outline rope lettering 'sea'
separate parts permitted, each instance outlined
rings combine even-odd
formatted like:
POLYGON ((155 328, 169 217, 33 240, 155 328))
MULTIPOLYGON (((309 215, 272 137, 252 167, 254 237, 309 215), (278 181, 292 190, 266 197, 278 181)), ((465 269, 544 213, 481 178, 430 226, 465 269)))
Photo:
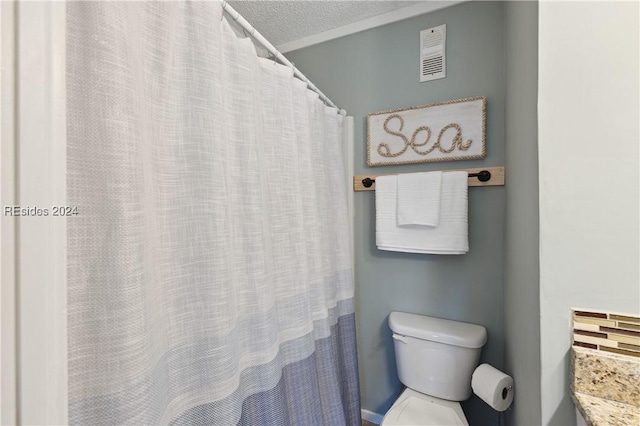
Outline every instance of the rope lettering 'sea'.
POLYGON ((404 125, 404 119, 398 114, 393 114, 388 116, 383 125, 385 132, 391 135, 400 137, 403 141, 404 145, 400 151, 392 153, 388 144, 383 142, 378 145, 377 150, 378 154, 388 158, 401 156, 410 146, 414 152, 420 155, 427 155, 436 149, 443 153, 449 153, 457 148, 462 151, 467 151, 473 142, 470 138, 465 144, 462 140, 462 130, 459 124, 455 123, 450 123, 442 128, 435 143, 424 151, 419 148, 425 147, 431 139, 432 132, 429 126, 421 126, 416 128, 410 140, 402 133, 404 125), (456 130, 455 136, 453 138, 449 148, 442 147, 442 140, 444 135, 447 130, 452 128, 456 130), (389 128, 388 125, 393 118, 399 120, 399 129, 396 131, 389 128), (418 144, 415 138, 422 132, 426 132, 424 140, 418 144))

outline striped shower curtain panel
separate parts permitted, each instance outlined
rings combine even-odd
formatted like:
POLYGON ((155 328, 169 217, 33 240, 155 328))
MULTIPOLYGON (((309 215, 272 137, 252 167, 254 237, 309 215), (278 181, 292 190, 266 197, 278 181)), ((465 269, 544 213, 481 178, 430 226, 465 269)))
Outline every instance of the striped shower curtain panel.
POLYGON ((327 106, 285 67, 257 56, 251 40, 238 38, 223 16, 219 2, 67 2, 68 200, 80 213, 68 222, 69 423, 81 425, 234 425, 357 425, 360 419, 354 320, 353 285, 342 150, 342 117, 327 106))

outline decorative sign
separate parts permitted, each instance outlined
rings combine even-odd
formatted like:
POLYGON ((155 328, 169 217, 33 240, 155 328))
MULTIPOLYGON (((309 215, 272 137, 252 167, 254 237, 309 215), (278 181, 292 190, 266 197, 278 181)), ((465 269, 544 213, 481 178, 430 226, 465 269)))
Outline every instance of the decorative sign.
POLYGON ((486 126, 486 97, 475 97, 372 113, 368 115, 368 166, 375 166, 407 164, 442 161, 452 161, 484 158, 486 154, 485 140, 486 126))

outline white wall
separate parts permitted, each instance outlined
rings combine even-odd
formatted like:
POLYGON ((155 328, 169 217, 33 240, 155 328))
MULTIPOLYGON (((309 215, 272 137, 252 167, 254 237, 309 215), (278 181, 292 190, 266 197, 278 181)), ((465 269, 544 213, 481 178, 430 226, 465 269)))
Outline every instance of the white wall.
POLYGON ((571 306, 605 309, 639 314, 640 310, 639 259, 639 92, 639 2, 541 2, 539 9, 539 141, 540 223, 541 385, 543 424, 576 424, 569 391, 569 373, 570 325, 569 310, 571 306))
MULTIPOLYGON (((0 219, 0 424, 5 425, 16 424, 17 413, 16 400, 16 331, 15 320, 16 314, 15 259, 16 227, 14 221, 1 214, 0 219)), ((0 206, 15 204, 15 113, 14 109, 15 59, 15 5, 11 2, 1 2, 0 10, 0 120, 0 206)))
POLYGON ((66 218, 52 216, 52 206, 66 206, 66 118, 65 95, 65 4, 61 2, 2 2, 2 55, 2 142, 0 146, 2 173, 1 195, 2 209, 1 231, 2 235, 2 286, 0 290, 2 298, 2 424, 49 425, 67 424, 66 259, 66 218), (50 216, 5 216, 4 205, 48 209, 50 216))

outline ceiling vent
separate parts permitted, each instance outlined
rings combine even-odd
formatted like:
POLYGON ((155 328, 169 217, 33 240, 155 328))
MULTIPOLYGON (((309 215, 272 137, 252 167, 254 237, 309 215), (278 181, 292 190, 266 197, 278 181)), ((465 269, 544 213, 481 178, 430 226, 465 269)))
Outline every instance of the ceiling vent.
POLYGON ((420 82, 429 81, 446 77, 445 46, 446 46, 446 24, 440 26, 431 28, 420 32, 420 82))

